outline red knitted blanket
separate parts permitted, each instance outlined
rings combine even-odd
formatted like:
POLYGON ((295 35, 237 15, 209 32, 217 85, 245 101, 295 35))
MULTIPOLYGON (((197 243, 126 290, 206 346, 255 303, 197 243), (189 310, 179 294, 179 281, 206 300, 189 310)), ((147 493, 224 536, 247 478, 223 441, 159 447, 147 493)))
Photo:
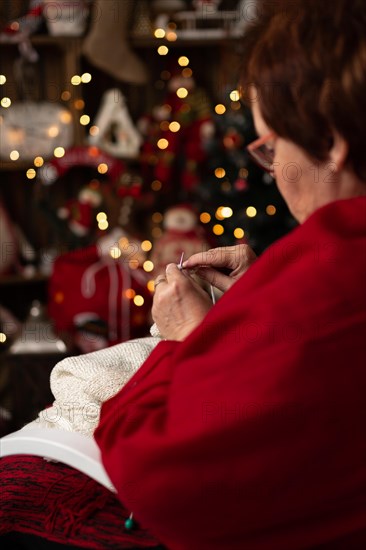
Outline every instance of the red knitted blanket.
POLYGON ((157 541, 140 527, 127 531, 123 525, 129 514, 113 493, 82 473, 61 463, 48 462, 42 458, 31 456, 12 456, 0 459, 0 535, 13 531, 44 537, 51 541, 72 545, 94 550, 138 548, 152 548, 158 545, 157 541))

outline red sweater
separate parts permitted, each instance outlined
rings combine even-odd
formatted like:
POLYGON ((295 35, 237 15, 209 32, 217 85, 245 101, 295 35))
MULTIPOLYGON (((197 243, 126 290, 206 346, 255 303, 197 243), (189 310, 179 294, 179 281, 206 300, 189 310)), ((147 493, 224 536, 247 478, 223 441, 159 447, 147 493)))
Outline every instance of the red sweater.
POLYGON ((128 385, 103 406, 101 420, 95 436, 101 449, 104 463, 122 502, 134 512, 136 519, 170 549, 179 550, 297 550, 327 543, 332 548, 366 548, 366 197, 332 203, 320 209, 290 234, 269 248, 211 310, 202 324, 183 342, 161 342, 128 385))

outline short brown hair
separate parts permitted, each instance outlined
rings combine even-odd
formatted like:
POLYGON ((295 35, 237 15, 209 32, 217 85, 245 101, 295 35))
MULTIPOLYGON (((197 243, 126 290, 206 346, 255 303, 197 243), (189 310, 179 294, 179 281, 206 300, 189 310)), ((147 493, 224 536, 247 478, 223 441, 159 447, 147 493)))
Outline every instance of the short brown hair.
POLYGON ((358 177, 366 181, 366 11, 365 0, 273 0, 267 1, 271 8, 259 11, 257 20, 248 30, 244 39, 244 59, 240 81, 244 96, 250 87, 254 86, 257 92, 262 115, 267 124, 279 135, 294 142, 312 157, 322 161, 328 157, 331 140, 332 130, 336 130, 349 144, 348 164, 358 177))

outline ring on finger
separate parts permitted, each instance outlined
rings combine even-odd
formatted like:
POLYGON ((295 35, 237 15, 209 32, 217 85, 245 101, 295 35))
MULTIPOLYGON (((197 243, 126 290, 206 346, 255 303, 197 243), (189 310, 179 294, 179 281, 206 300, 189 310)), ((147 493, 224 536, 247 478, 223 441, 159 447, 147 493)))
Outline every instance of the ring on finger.
POLYGON ((164 282, 168 282, 167 281, 165 277, 160 277, 162 278, 158 278, 154 283, 154 288, 155 288, 160 284, 164 282))

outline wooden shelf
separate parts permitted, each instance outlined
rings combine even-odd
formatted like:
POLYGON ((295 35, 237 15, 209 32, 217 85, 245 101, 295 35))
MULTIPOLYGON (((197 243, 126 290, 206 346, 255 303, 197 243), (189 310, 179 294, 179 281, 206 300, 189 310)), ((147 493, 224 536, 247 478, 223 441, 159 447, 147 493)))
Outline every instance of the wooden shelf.
POLYGON ((169 41, 165 39, 158 39, 153 36, 143 36, 139 35, 131 37, 131 45, 136 48, 156 48, 162 45, 164 45, 170 48, 193 47, 199 47, 203 48, 227 44, 231 43, 240 42, 241 37, 228 34, 224 34, 221 36, 209 36, 203 39, 198 33, 182 30, 181 33, 177 31, 177 41, 169 41))
POLYGON ((40 35, 34 34, 36 35, 31 36, 31 43, 35 45, 42 45, 48 46, 52 45, 64 47, 68 47, 72 45, 79 47, 83 41, 83 37, 67 36, 52 36, 45 34, 38 34, 40 35))
POLYGON ((25 277, 21 275, 10 275, 0 276, 0 285, 26 285, 24 284, 30 285, 35 283, 46 282, 48 281, 49 277, 45 275, 41 274, 36 274, 31 277, 25 277))
POLYGON ((0 160, 0 171, 25 171, 31 168, 35 168, 32 160, 27 161, 21 160, 14 161, 6 160, 0 160))
MULTIPOLYGON (((161 45, 165 45, 172 48, 186 47, 208 47, 214 45, 218 45, 221 43, 230 43, 240 41, 241 36, 236 34, 232 31, 227 31, 219 29, 217 31, 212 28, 211 37, 209 31, 205 38, 197 31, 187 29, 177 30, 177 41, 169 41, 166 39, 159 39, 154 37, 153 34, 149 35, 130 34, 130 40, 131 46, 137 48, 156 48, 161 45)), ((34 46, 57 46, 65 48, 72 46, 80 48, 84 37, 37 35, 33 35, 30 40, 34 46)))

